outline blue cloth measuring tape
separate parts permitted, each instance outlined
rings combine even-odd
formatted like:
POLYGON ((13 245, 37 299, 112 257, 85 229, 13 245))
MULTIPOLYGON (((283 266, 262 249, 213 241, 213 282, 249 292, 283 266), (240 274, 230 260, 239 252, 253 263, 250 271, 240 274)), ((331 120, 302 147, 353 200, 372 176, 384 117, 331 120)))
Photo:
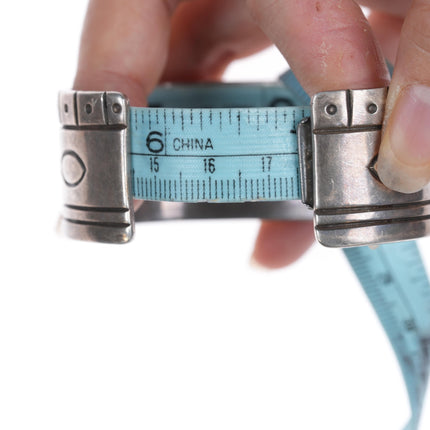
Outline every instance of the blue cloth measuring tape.
POLYGON ((162 200, 188 202, 210 201, 219 202, 234 202, 264 200, 300 200, 299 164, 296 131, 298 122, 310 114, 309 108, 281 108, 181 109, 155 109, 131 108, 130 131, 133 193, 136 198, 148 200, 162 200))
MULTIPOLYGON (((213 202, 272 201, 301 199, 296 129, 299 122, 309 115, 309 99, 292 73, 288 72, 281 77, 285 98, 280 98, 274 107, 262 108, 220 108, 212 106, 247 106, 250 97, 261 97, 260 105, 264 105, 264 96, 250 93, 245 85, 239 89, 217 92, 218 99, 207 102, 212 108, 201 107, 205 102, 201 91, 195 95, 188 89, 178 96, 178 106, 187 98, 189 108, 160 107, 156 108, 130 108, 131 158, 133 194, 137 199, 191 202, 209 201, 213 202)), ((411 417, 405 430, 417 430, 427 385, 430 360, 430 284, 415 241, 381 245, 373 250, 367 247, 344 249, 345 254, 368 296, 390 340, 401 368, 410 401, 411 417)), ((157 94, 152 98, 158 103, 170 95, 157 94)))

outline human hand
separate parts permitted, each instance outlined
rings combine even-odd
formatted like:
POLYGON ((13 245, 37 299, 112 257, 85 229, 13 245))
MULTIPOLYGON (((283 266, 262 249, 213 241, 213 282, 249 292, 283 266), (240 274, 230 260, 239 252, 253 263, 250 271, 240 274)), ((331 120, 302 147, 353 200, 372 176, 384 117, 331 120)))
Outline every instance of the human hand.
POLYGON ((386 105, 383 137, 376 168, 383 183, 391 189, 405 193, 420 191, 430 180, 430 0, 401 1, 403 0, 389 1, 383 0, 373 1, 365 0, 370 4, 375 4, 375 10, 369 18, 376 36, 380 41, 386 55, 395 66, 386 105))
MULTIPOLYGON (((361 14, 353 0, 317 1, 275 1, 265 8, 264 1, 252 0, 247 2, 258 7, 264 18, 258 19, 286 57, 305 89, 311 94, 318 91, 345 88, 367 88, 386 85, 388 80, 379 51, 380 46, 386 59, 396 65, 387 98, 382 141, 376 167, 380 178, 385 185, 394 190, 406 193, 420 191, 430 180, 430 76, 430 0, 357 0, 363 5, 372 8, 369 20, 371 27, 361 14), (280 34, 276 24, 269 24, 283 20, 286 30, 280 34), (302 51, 296 53, 293 45, 302 51)), ((308 244, 308 231, 291 231, 292 225, 264 222, 254 252, 255 260, 266 267, 279 267, 298 258, 308 244)))
MULTIPOLYGON (((380 87, 388 84, 389 79, 383 58, 368 23, 354 0, 314 1, 216 0, 163 0, 130 0, 119 2, 112 0, 91 0, 83 32, 78 69, 73 88, 81 90, 116 90, 127 94, 133 106, 144 106, 147 96, 158 83, 164 81, 196 81, 220 79, 225 67, 233 60, 253 53, 273 43, 277 45, 309 94, 326 90, 380 87)), ((269 267, 281 267, 297 259, 313 242, 312 224, 306 222, 263 222, 252 258, 260 264, 269 267)))

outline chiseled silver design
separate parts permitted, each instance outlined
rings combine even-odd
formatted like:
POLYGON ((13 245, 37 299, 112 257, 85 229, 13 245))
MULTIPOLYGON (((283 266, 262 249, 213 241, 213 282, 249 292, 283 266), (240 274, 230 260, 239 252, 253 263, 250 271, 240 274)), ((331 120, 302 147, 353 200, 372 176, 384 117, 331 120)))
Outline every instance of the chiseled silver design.
POLYGON ((59 94, 59 111, 62 128, 61 134, 62 148, 62 172, 64 183, 64 205, 59 229, 68 236, 77 239, 111 243, 126 243, 132 238, 134 230, 134 217, 131 192, 128 175, 128 136, 127 129, 128 101, 122 94, 113 92, 92 92, 68 91, 59 94))
POLYGON ((385 187, 379 180, 374 166, 379 148, 385 101, 387 89, 381 89, 335 91, 316 94, 312 100, 312 123, 304 121, 300 124, 299 141, 300 154, 312 152, 313 176, 310 181, 302 164, 302 184, 307 190, 303 193, 304 202, 313 207, 315 232, 318 242, 330 247, 344 247, 374 244, 419 238, 430 233, 430 185, 419 192, 411 194, 405 194, 393 191, 385 187))

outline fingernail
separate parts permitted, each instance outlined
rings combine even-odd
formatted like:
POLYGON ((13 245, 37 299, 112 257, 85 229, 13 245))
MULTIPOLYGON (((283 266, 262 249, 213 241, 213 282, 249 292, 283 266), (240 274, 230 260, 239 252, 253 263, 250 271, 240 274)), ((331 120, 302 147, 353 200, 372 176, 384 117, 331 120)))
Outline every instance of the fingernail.
POLYGON ((430 88, 422 85, 415 85, 407 88, 402 91, 396 103, 388 123, 381 146, 376 167, 380 180, 389 188, 404 193, 412 193, 421 190, 430 180, 430 88))

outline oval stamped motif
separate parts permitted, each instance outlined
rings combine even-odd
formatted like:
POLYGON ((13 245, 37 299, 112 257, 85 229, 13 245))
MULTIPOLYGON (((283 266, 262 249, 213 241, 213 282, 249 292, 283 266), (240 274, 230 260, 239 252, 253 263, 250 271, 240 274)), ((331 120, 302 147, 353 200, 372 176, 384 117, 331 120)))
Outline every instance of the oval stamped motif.
POLYGON ((73 151, 67 151, 63 153, 62 160, 62 175, 66 185, 73 187, 77 186, 83 179, 86 173, 86 168, 84 163, 77 153, 73 151))

